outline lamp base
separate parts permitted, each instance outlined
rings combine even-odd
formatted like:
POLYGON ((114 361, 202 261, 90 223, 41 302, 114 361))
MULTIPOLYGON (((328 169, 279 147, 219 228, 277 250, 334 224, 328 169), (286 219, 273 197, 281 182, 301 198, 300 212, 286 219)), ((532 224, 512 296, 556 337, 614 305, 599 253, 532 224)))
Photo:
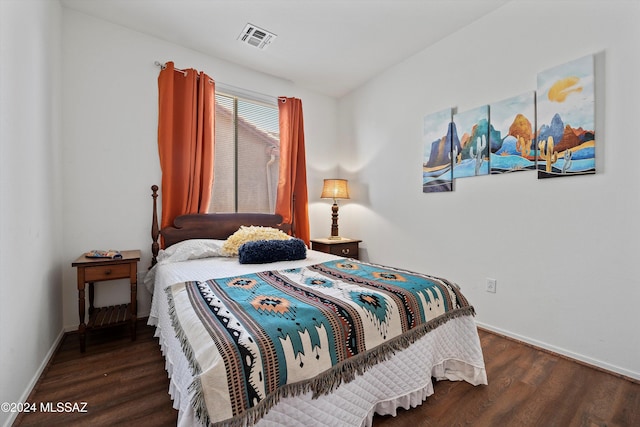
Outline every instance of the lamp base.
POLYGON ((344 238, 340 236, 330 236, 326 239, 333 240, 341 240, 344 238))

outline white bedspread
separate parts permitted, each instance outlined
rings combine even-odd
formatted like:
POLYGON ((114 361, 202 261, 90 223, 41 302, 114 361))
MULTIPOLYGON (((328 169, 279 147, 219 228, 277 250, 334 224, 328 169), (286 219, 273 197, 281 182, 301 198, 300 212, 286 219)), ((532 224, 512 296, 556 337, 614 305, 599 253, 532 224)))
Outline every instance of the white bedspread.
MULTIPOLYGON (((333 393, 313 399, 309 393, 300 396, 283 399, 258 422, 257 426, 324 426, 333 425, 358 427, 371 425, 374 413, 395 415, 397 407, 407 408, 418 406, 433 392, 432 379, 464 380, 474 385, 488 384, 481 347, 475 323, 471 316, 452 319, 438 327, 408 348, 397 353, 390 359, 371 368, 353 381, 339 386, 333 393)), ((168 312, 168 304, 164 288, 175 283, 192 280, 203 280, 240 275, 266 270, 276 270, 320 263, 337 257, 309 249, 306 260, 265 264, 239 264, 237 258, 216 257, 172 263, 162 263, 154 268, 155 283, 153 287, 154 296, 148 323, 156 327, 156 333, 166 360, 166 368, 170 377, 170 394, 174 402, 174 408, 179 409, 178 426, 197 426, 198 422, 191 406, 188 388, 192 381, 190 370, 174 332, 168 312)))

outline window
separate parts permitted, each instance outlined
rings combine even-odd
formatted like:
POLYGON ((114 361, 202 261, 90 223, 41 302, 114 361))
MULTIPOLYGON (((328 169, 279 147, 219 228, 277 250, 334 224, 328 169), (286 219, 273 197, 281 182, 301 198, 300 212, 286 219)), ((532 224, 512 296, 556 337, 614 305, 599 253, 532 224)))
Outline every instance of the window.
POLYGON ((216 108, 215 138, 214 181, 209 212, 249 212, 274 213, 279 170, 279 121, 277 101, 274 97, 273 103, 246 98, 217 91, 215 98, 216 108))

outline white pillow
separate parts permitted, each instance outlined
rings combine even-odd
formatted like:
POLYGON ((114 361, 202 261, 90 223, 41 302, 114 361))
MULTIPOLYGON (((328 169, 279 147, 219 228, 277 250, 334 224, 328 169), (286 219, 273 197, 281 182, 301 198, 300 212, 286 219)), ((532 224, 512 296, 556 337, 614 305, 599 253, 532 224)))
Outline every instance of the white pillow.
POLYGON ((160 250, 157 257, 157 262, 167 261, 176 262, 204 258, 221 256, 220 251, 225 241, 223 240, 207 239, 190 239, 175 244, 163 250, 160 250))
POLYGON ((280 230, 271 227, 255 226, 241 226, 239 230, 238 230, 227 239, 221 249, 221 255, 231 257, 238 256, 239 247, 243 244, 250 241, 267 240, 287 240, 292 237, 280 230))

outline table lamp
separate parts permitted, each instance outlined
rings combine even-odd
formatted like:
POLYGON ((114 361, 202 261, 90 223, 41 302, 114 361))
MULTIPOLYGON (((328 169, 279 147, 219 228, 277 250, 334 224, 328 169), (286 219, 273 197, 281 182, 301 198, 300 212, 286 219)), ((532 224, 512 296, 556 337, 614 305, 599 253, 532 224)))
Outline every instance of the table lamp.
POLYGON ((348 182, 344 179, 324 179, 324 183, 321 198, 328 198, 333 199, 331 235, 329 239, 336 240, 340 240, 338 224, 338 208, 337 199, 349 199, 348 182))

